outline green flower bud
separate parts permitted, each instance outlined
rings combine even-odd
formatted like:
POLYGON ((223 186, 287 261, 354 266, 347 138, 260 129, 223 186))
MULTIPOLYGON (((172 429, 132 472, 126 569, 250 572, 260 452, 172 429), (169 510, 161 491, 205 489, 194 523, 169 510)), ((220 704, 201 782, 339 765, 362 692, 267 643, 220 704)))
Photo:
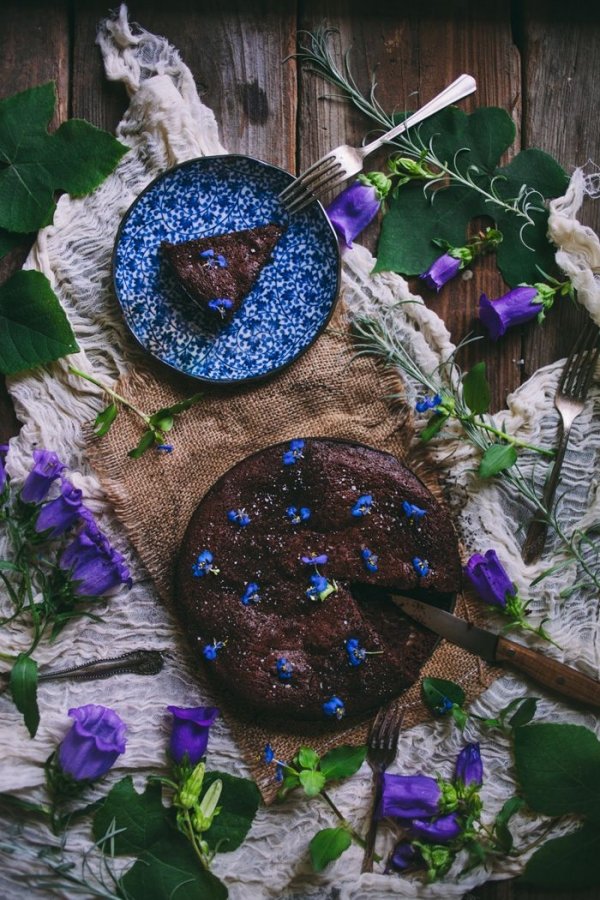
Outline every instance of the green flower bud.
POLYGON ((201 791, 205 772, 205 764, 201 761, 193 770, 179 790, 176 800, 177 805, 185 809, 192 809, 197 802, 201 791))
POLYGON ((456 789, 451 783, 441 780, 438 781, 441 793, 439 808, 441 814, 451 812, 457 808, 458 804, 458 797, 456 789))
POLYGON ((380 202, 386 198, 392 186, 392 182, 391 179, 381 172, 374 171, 372 172, 359 175, 357 180, 364 184, 373 186, 376 190, 377 198, 380 202))

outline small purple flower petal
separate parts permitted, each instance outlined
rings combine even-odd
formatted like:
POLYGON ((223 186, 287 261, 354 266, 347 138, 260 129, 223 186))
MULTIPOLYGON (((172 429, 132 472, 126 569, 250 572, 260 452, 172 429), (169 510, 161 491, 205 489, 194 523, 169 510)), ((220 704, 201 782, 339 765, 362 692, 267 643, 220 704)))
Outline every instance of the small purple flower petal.
POLYGON ((447 253, 436 259, 426 271, 419 276, 426 284, 430 288, 439 291, 449 281, 457 275, 461 267, 461 260, 454 257, 447 253))
POLYGON ((383 773, 381 783, 381 796, 375 815, 379 819, 386 817, 396 817, 409 819, 434 816, 438 813, 441 796, 441 791, 437 781, 433 777, 422 775, 398 775, 383 773))
POLYGON ((275 758, 275 753, 270 743, 266 743, 264 750, 264 760, 266 764, 271 764, 275 758))
POLYGON ((372 552, 369 548, 363 547, 361 551, 361 557, 363 561, 364 566, 367 571, 373 573, 378 571, 378 556, 372 552))
POLYGON ((192 566, 192 572, 195 577, 203 577, 209 573, 218 574, 219 570, 213 566, 214 556, 207 548, 197 555, 196 560, 192 566))
POLYGON ((298 508, 294 506, 291 506, 286 509, 286 513, 292 524, 296 525, 308 520, 311 515, 311 511, 309 508, 305 507, 298 508))
POLYGON ((257 583, 252 582, 247 585, 241 599, 242 604, 246 606, 250 605, 251 602, 255 604, 261 601, 260 588, 257 583))
POLYGON ((170 755, 177 764, 182 762, 186 753, 190 765, 195 766, 206 753, 209 735, 209 730, 220 713, 219 708, 211 707, 181 708, 174 706, 167 706, 168 711, 172 713, 174 718, 171 733, 169 749, 170 755))
POLYGON ((419 857, 417 851, 409 841, 401 841, 396 846, 389 861, 389 868, 395 871, 402 872, 415 864, 419 857))
POLYGON ((478 554, 472 555, 463 570, 471 582, 480 598, 487 604, 504 608, 507 602, 507 597, 516 596, 517 592, 515 586, 510 579, 499 559, 495 550, 490 549, 484 555, 478 554))
POLYGON ((345 714, 345 706, 342 700, 336 696, 332 696, 329 701, 323 703, 322 707, 324 715, 330 718, 334 717, 340 720, 345 714))
POLYGON ((418 521, 426 515, 426 510, 423 509, 407 501, 402 501, 402 507, 404 512, 407 518, 413 520, 418 521))
POLYGON ((24 483, 20 496, 24 503, 38 503, 45 499, 53 483, 66 467, 53 451, 43 450, 33 450, 34 465, 24 483))
POLYGON ((325 554, 318 554, 320 555, 302 556, 301 559, 302 563, 306 565, 325 565, 328 561, 328 556, 325 554))
POLYGON ((250 524, 251 520, 250 516, 246 513, 245 509, 239 509, 235 510, 233 509, 228 511, 227 518, 232 522, 237 523, 240 527, 244 527, 250 524))
POLYGON ((207 644, 203 647, 202 652, 205 659, 209 661, 214 661, 217 657, 220 650, 225 646, 225 642, 213 640, 213 644, 207 644))
POLYGON ((472 786, 480 787, 483 782, 483 766, 481 758, 479 743, 469 743, 461 751, 457 758, 455 770, 455 781, 460 781, 465 787, 472 786))
POLYGON ((64 533, 79 519, 82 506, 82 491, 75 488, 69 480, 63 479, 61 489, 61 494, 55 499, 43 505, 36 519, 35 529, 38 533, 49 531, 48 537, 54 538, 64 533))
POLYGON ((429 574, 430 570, 429 566, 428 561, 418 557, 414 557, 412 560, 412 564, 414 569, 416 573, 419 577, 425 577, 429 574))
POLYGON ((0 495, 2 492, 6 484, 7 480, 7 476, 6 471, 4 465, 5 461, 9 448, 7 444, 0 444, 0 495))
POLYGON ((490 300, 485 294, 481 295, 479 303, 479 318, 489 333, 491 339, 496 341, 512 326, 524 323, 536 317, 543 308, 541 304, 532 302, 538 294, 536 287, 522 286, 513 289, 501 297, 495 300, 490 300))
POLYGON ((456 838, 461 834, 462 830, 457 814, 453 812, 443 816, 433 819, 422 819, 416 818, 411 821, 411 833, 414 837, 431 843, 442 844, 450 842, 456 838))
POLYGON ((366 649, 360 645, 359 639, 351 638, 345 642, 345 647, 347 654, 349 664, 354 667, 360 666, 365 662, 367 653, 366 649))
POLYGON ((68 709, 68 715, 74 719, 74 723, 58 748, 58 759, 61 770, 77 781, 92 780, 100 778, 112 767, 119 755, 125 752, 126 743, 125 738, 126 726, 119 716, 112 709, 98 705, 89 704, 81 707, 68 709))
POLYGON ((418 399, 415 405, 415 410, 420 413, 423 413, 440 405, 442 401, 442 398, 438 393, 430 397, 425 397, 418 399))
POLYGON ((233 301, 228 298, 217 298, 209 301, 208 306, 209 309, 220 314, 223 319, 227 311, 233 307, 233 301))
POLYGON ((276 669, 277 675, 280 681, 290 681, 292 678, 293 666, 286 657, 281 657, 276 660, 276 669))
POLYGON ((373 501, 372 495, 361 495, 352 508, 352 516, 357 517, 365 516, 371 512, 373 501))
POLYGON ((282 459, 285 465, 292 465, 299 459, 303 458, 304 441, 301 439, 295 439, 290 442, 289 449, 283 453, 282 459))

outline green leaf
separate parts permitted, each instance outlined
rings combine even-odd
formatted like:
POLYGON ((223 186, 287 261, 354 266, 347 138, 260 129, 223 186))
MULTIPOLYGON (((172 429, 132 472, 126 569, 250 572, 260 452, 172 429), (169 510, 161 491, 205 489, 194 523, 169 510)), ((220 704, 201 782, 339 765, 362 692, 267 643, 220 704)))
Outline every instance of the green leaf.
POLYGON ((316 833, 312 839, 309 846, 311 860, 313 868, 315 872, 320 872, 332 861, 340 857, 350 846, 352 842, 351 836, 347 830, 341 827, 324 829, 316 833))
POLYGON ((317 768, 320 757, 314 750, 308 747, 301 747, 297 756, 298 763, 301 768, 313 770, 317 768))
POLYGON ((37 662, 26 654, 20 653, 12 668, 10 675, 10 689, 12 697, 17 708, 22 714, 31 738, 35 737, 40 720, 40 716, 37 701, 37 662))
POLYGON ((575 891, 600 885, 600 868, 597 861, 600 856, 600 828, 589 823, 574 833, 548 841, 539 849, 534 854, 528 862, 521 880, 542 889, 566 891, 569 896, 575 891))
POLYGON ((152 430, 146 430, 143 434, 136 448, 132 449, 127 453, 130 458, 136 459, 140 458, 147 450, 155 444, 155 432, 152 430))
POLYGON ((485 362, 479 362, 471 368, 471 370, 463 377, 463 396, 466 403, 473 414, 479 415, 485 413, 489 410, 491 401, 491 396, 489 384, 486 377, 486 367, 485 362))
POLYGON ((465 694, 462 688, 457 684, 449 680, 427 677, 422 680, 421 685, 421 693, 423 701, 428 708, 435 714, 439 715, 446 698, 459 707, 462 707, 465 701, 465 694))
POLYGON ((94 426, 95 433, 98 437, 102 437, 109 431, 117 416, 118 410, 116 403, 112 402, 109 406, 100 413, 96 418, 94 426))
POLYGON ((511 444, 492 444, 486 450, 483 455, 479 466, 478 473, 481 478, 489 478, 514 465, 517 460, 517 453, 515 447, 511 444))
POLYGON ((46 277, 37 270, 18 271, 0 287, 0 373, 13 374, 79 351, 71 327, 63 310, 46 277))
POLYGON ((30 233, 51 222, 55 208, 54 195, 57 190, 64 190, 78 196, 88 193, 98 186, 113 169, 127 149, 112 136, 81 120, 73 120, 63 123, 52 136, 46 130, 55 110, 55 88, 52 82, 5 98, 0 105, 0 227, 12 232, 30 233))
POLYGON ((514 742, 516 771, 522 794, 532 809, 550 816, 559 816, 571 813, 595 817, 600 822, 600 743, 592 732, 583 726, 562 724, 535 724, 514 730, 514 742))
POLYGON ((320 770, 325 777, 327 781, 338 780, 349 777, 356 773, 362 765, 367 755, 367 746, 360 746, 342 745, 326 753, 321 759, 320 770))
POLYGON ((225 900, 229 894, 227 888, 216 876, 202 868, 190 844, 177 832, 165 834, 148 850, 144 851, 136 863, 126 873, 121 880, 126 896, 136 900, 203 900, 225 900))
POLYGON ((292 773, 284 774, 283 780, 277 794, 278 799, 283 800, 293 790, 300 786, 300 782, 298 776, 292 773))
POLYGON ((175 415, 187 410, 200 401, 204 395, 203 393, 196 393, 191 396, 168 407, 161 408, 154 415, 160 418, 165 415, 175 415))
POLYGON ((424 192, 422 184, 412 183, 399 189, 389 200, 389 210, 384 217, 378 249, 375 271, 394 271, 409 275, 420 275, 440 254, 433 240, 442 240, 453 246, 462 246, 468 238, 470 220, 476 217, 490 216, 504 236, 497 255, 498 266, 509 286, 539 280, 537 265, 550 272, 553 263, 553 250, 546 236, 547 220, 543 199, 558 196, 564 192, 569 179, 563 169, 547 154, 535 149, 521 151, 507 167, 498 167, 498 161, 514 140, 515 132, 514 124, 506 111, 491 107, 481 107, 469 116, 456 107, 444 110, 420 125, 417 132, 421 143, 426 147, 431 144, 438 158, 472 180, 474 187, 466 187, 454 181, 452 186, 424 192), (531 194, 528 214, 533 223, 487 198, 493 188, 502 202, 512 203, 525 185, 540 194, 531 194), (541 210, 531 210, 531 203, 541 210))
POLYGON ((535 715, 537 708, 538 698, 523 698, 520 702, 516 711, 508 721, 510 726, 515 729, 523 726, 529 723, 535 715))
POLYGON ((26 238, 33 239, 33 235, 26 235, 10 232, 0 228, 0 258, 2 258, 18 246, 26 247, 26 238))
POLYGON ((304 769, 299 774, 299 779, 306 795, 310 797, 315 796, 320 792, 325 785, 326 781, 325 775, 322 772, 304 769))
POLYGON ((506 801, 500 811, 497 815, 494 824, 494 831, 496 839, 502 848, 503 852, 508 853, 511 851, 513 844, 513 838, 508 825, 510 820, 524 805, 524 800, 520 797, 514 796, 506 801))
POLYGON ((173 428, 174 422, 173 416, 162 411, 155 414, 150 417, 150 425, 164 432, 168 432, 173 428))
POLYGON ((0 560, 0 570, 17 572, 21 572, 20 567, 9 561, 4 560, 0 560))
POLYGON ((135 790, 131 776, 126 776, 114 785, 94 817, 93 824, 93 833, 96 841, 100 841, 109 830, 113 821, 117 830, 124 829, 114 836, 114 855, 139 856, 143 851, 152 847, 166 831, 173 827, 173 817, 163 805, 161 800, 162 788, 158 781, 149 781, 144 792, 140 794, 135 790))
POLYGON ((228 852, 237 849, 244 840, 251 826, 261 801, 260 793, 255 783, 250 780, 219 772, 207 772, 204 777, 203 788, 207 790, 216 779, 222 780, 222 790, 219 802, 221 810, 214 819, 210 828, 202 835, 213 851, 218 847, 220 852, 228 852))
POLYGON ((440 413, 436 412, 431 417, 428 423, 422 431, 420 435, 420 441, 427 442, 433 438, 442 428, 448 417, 447 413, 440 413))

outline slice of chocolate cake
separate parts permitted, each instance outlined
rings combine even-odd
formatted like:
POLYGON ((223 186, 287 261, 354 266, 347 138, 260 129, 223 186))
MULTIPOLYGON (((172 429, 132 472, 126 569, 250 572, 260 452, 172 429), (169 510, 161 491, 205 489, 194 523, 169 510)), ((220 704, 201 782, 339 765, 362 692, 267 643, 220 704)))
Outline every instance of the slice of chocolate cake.
POLYGON ((270 260, 274 246, 284 231, 283 227, 273 224, 209 237, 198 238, 176 244, 162 241, 161 248, 179 282, 190 298, 214 315, 218 319, 229 319, 249 292, 264 267, 270 260))

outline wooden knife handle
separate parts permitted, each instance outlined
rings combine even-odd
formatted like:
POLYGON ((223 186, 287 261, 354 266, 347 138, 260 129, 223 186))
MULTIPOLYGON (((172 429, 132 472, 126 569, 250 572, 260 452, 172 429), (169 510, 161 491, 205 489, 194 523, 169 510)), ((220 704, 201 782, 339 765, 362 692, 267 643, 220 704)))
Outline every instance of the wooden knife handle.
POLYGON ((523 672, 539 683, 571 699, 586 705, 600 708, 600 682, 562 663, 552 659, 539 652, 509 640, 500 636, 497 644, 496 661, 508 663, 523 672))

